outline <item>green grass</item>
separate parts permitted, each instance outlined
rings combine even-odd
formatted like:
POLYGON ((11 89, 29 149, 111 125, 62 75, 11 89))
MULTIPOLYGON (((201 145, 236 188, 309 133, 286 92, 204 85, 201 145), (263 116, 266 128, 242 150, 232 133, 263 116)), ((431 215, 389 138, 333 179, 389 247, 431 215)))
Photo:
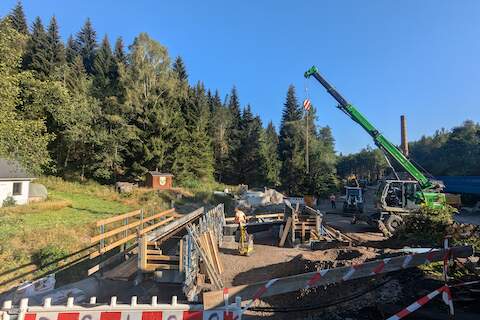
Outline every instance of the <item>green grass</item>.
MULTIPOLYGON (((33 257, 43 250, 49 248, 56 252, 67 252, 72 253, 90 246, 90 237, 96 233, 95 221, 143 207, 164 209, 170 206, 170 200, 174 200, 179 204, 189 204, 193 207, 227 201, 212 195, 212 190, 223 190, 225 186, 214 182, 192 182, 185 188, 161 192, 141 188, 131 194, 123 195, 117 194, 111 186, 103 186, 94 182, 69 182, 57 177, 42 177, 34 182, 44 184, 48 189, 48 200, 36 203, 14 207, 0 208, 0 258, 3 262, 0 266, 0 274, 8 270, 13 270, 24 264, 33 262, 33 257), (182 200, 177 199, 178 193, 184 194, 182 200)), ((17 275, 34 270, 35 266, 31 265, 0 276, 0 291, 31 277, 38 276, 41 272, 33 273, 17 281, 2 285, 1 283, 17 275)), ((66 273, 75 273, 71 269, 66 273)))
MULTIPOLYGON (((49 194, 49 199, 43 202, 9 208, 0 208, 0 259, 4 262, 0 266, 0 273, 17 267, 23 264, 32 262, 32 255, 48 245, 61 248, 68 252, 74 252, 90 245, 89 239, 95 232, 94 221, 130 211, 139 205, 128 205, 122 202, 120 197, 109 188, 89 183, 84 189, 79 183, 68 183, 55 178, 49 178, 39 180, 47 186, 49 194)), ((0 282, 4 281, 21 272, 14 272, 0 278, 0 282)))

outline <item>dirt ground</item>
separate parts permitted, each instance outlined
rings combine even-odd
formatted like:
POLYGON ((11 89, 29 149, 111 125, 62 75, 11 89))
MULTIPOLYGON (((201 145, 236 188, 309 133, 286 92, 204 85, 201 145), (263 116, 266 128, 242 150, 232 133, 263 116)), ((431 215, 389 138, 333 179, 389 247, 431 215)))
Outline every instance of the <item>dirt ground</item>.
MULTIPOLYGON (((261 299, 244 315, 244 319, 326 319, 339 320, 386 319, 422 296, 442 286, 442 281, 425 275, 420 269, 414 268, 374 277, 354 280, 337 285, 310 289, 261 299), (349 301, 342 302, 347 297, 349 301)), ((322 269, 339 267, 381 258, 385 254, 391 254, 403 246, 384 238, 383 234, 365 223, 351 224, 351 217, 335 213, 328 213, 324 218, 327 224, 358 240, 357 245, 350 247, 346 246, 325 250, 312 251, 307 246, 294 248, 278 247, 278 239, 267 233, 254 239, 254 252, 248 257, 238 255, 236 243, 225 244, 221 251, 221 257, 225 270, 222 277, 226 287, 261 281, 322 269)), ((447 319, 447 309, 440 299, 436 299, 408 318, 411 319, 447 319)), ((473 309, 471 304, 464 307, 461 302, 457 304, 457 319, 480 319, 480 310, 473 309)))

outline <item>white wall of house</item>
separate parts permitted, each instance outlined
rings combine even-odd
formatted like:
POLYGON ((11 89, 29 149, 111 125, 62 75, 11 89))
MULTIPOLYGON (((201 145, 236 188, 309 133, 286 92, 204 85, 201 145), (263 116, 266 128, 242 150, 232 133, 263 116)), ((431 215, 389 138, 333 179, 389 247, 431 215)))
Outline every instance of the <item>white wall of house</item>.
POLYGON ((12 196, 15 200, 17 204, 24 204, 28 203, 30 181, 28 180, 19 181, 15 180, 10 181, 0 181, 0 206, 2 206, 3 202, 7 197, 12 196), (14 183, 21 183, 21 188, 19 194, 13 194, 14 188, 14 183))

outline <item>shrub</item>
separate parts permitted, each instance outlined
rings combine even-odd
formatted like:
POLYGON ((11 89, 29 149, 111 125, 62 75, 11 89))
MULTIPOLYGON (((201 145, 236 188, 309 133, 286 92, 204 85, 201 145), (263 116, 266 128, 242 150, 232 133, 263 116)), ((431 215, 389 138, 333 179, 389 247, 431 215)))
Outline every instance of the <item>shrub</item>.
POLYGON ((411 240, 420 245, 424 245, 428 246, 440 244, 444 238, 449 232, 449 228, 453 223, 453 215, 456 210, 448 205, 445 209, 435 209, 424 207, 417 213, 409 215, 404 218, 404 224, 403 228, 399 228, 395 237, 405 240, 411 240))
POLYGON ((3 200, 2 207, 12 207, 16 205, 16 201, 15 200, 12 196, 9 196, 3 200))

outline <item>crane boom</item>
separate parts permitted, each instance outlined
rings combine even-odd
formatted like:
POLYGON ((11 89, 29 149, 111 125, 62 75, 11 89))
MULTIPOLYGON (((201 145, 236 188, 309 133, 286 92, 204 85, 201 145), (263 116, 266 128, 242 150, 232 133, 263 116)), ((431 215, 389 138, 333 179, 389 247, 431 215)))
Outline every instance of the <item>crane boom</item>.
POLYGON ((339 104, 338 108, 348 115, 351 119, 359 124, 373 139, 375 144, 381 149, 397 161, 399 165, 403 167, 419 184, 423 191, 424 190, 431 189, 433 186, 432 182, 393 144, 387 139, 351 104, 320 74, 317 68, 314 66, 307 70, 304 75, 306 79, 312 76, 316 79, 339 104))

